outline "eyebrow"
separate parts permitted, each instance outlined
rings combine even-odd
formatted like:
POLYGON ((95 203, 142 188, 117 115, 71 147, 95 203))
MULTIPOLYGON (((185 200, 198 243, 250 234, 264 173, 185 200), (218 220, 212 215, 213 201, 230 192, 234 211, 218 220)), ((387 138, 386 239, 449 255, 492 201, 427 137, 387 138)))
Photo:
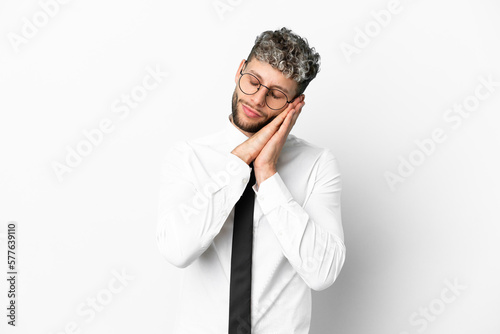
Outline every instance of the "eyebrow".
MULTIPOLYGON (((274 87, 279 89, 283 91, 288 95, 290 95, 290 93, 284 88, 278 85, 271 85, 271 87, 274 87)), ((255 71, 250 69, 249 72, 250 72, 255 75, 262 81, 263 81, 262 77, 256 72, 255 71)), ((287 97, 288 99, 288 96, 287 97)))

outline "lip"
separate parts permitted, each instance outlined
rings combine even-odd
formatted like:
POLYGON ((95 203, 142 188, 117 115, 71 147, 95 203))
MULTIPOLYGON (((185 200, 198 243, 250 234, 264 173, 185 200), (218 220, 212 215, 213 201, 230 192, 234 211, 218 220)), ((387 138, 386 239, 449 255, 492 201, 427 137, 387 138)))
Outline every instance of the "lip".
POLYGON ((243 110, 248 117, 255 118, 261 117, 261 115, 257 113, 257 112, 242 104, 242 106, 243 110))

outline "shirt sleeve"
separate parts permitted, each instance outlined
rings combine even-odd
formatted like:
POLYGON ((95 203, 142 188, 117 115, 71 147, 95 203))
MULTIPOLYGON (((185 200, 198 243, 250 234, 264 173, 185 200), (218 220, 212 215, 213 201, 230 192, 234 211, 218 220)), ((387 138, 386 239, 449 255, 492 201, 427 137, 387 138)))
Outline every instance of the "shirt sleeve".
POLYGON ((172 264, 178 267, 183 268, 189 265, 201 255, 210 245, 215 237, 220 231, 235 204, 241 196, 249 180, 251 168, 237 156, 229 152, 222 152, 206 148, 202 151, 197 151, 187 143, 178 141, 167 153, 163 161, 159 194, 158 217, 156 237, 157 245, 162 255, 172 264))
POLYGON ((259 187, 255 185, 253 188, 257 195, 257 200, 280 244, 285 257, 310 288, 319 291, 327 288, 335 281, 344 263, 346 251, 341 220, 341 208, 340 204, 341 186, 340 175, 336 159, 326 148, 312 170, 311 182, 313 182, 312 190, 307 196, 302 207, 296 202, 278 173, 262 182, 259 187))

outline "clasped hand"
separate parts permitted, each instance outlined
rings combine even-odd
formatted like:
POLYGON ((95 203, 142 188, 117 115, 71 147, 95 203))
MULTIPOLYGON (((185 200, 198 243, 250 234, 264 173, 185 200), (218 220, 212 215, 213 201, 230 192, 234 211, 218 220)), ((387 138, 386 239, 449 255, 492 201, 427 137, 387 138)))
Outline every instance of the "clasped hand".
POLYGON ((305 96, 302 94, 282 112, 278 115, 272 121, 241 144, 235 148, 232 152, 248 164, 253 161, 253 166, 258 187, 262 182, 276 173, 276 165, 284 144, 302 109, 305 104, 304 100, 305 96))

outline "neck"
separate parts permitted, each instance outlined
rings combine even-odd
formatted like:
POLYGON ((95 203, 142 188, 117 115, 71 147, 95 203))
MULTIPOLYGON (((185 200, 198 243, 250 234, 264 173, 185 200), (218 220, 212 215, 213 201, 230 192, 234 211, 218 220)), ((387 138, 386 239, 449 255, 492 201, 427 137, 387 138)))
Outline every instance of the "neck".
POLYGON ((236 125, 235 124, 233 121, 232 113, 231 115, 230 113, 229 118, 230 122, 241 132, 246 136, 250 138, 250 137, 255 134, 254 133, 248 132, 243 130, 236 125))

